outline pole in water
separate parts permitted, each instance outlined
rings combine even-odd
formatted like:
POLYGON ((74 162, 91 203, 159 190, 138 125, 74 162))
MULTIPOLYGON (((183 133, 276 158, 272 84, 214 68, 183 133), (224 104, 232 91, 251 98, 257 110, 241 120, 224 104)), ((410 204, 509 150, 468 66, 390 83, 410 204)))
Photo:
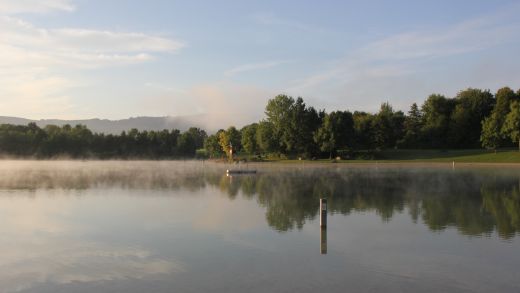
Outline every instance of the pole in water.
POLYGON ((327 227, 320 227, 320 254, 327 254, 327 227))
POLYGON ((452 168, 455 169, 455 163, 456 162, 452 161, 452 168))
POLYGON ((327 225, 327 199, 325 198, 320 198, 320 227, 326 227, 327 225))

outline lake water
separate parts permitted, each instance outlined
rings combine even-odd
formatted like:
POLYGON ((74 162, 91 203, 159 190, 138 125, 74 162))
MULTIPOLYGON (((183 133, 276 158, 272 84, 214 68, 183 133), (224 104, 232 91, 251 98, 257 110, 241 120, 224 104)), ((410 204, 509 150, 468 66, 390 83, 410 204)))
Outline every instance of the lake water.
POLYGON ((325 167, 262 165, 258 174, 227 177, 224 171, 230 166, 198 162, 72 162, 0 161, 0 292, 371 292, 520 292, 520 168, 454 168, 449 164, 424 167, 368 165, 364 166, 332 165, 325 167), (328 228, 324 230, 319 227, 319 197, 328 198, 328 228))

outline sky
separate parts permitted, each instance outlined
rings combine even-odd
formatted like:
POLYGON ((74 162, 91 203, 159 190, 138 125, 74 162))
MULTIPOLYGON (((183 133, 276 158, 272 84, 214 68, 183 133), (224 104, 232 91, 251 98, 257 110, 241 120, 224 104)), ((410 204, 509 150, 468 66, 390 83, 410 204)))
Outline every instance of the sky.
POLYGON ((422 103, 432 92, 454 97, 460 90, 470 87, 495 90, 506 85, 518 90, 520 84, 520 1, 442 1, 348 1, 266 0, 262 1, 86 0, 0 0, 0 115, 39 119, 83 119, 94 118, 117 119, 140 116, 175 116, 206 115, 216 117, 211 123, 238 126, 263 119, 266 101, 280 93, 303 98, 307 105, 326 110, 377 111, 381 103, 388 102, 398 109, 407 111, 412 102, 422 103))

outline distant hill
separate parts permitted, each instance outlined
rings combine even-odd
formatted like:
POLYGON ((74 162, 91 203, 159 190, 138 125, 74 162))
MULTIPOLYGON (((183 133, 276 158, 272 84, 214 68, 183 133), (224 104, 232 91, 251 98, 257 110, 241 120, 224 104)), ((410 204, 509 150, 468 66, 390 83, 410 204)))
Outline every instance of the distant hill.
POLYGON ((210 132, 216 131, 215 126, 207 128, 208 124, 206 115, 192 115, 194 116, 164 117, 135 117, 119 120, 98 119, 72 120, 46 119, 36 120, 14 117, 0 116, 0 124, 5 124, 26 125, 31 122, 35 122, 40 127, 44 127, 47 125, 61 125, 69 124, 73 126, 79 124, 85 125, 94 132, 110 134, 118 134, 123 131, 127 131, 133 128, 140 130, 151 130, 176 129, 184 131, 191 127, 199 127, 205 129, 210 132))

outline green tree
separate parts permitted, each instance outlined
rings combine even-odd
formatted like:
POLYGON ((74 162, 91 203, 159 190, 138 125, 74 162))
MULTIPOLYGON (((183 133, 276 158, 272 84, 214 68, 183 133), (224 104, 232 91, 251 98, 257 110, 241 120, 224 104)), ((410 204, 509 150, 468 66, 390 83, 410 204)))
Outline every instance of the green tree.
POLYGON ((260 151, 264 153, 270 153, 275 152, 279 150, 279 145, 274 135, 274 129, 273 124, 267 121, 262 121, 257 125, 256 138, 257 145, 260 151))
POLYGON ((517 95, 508 87, 500 88, 495 95, 496 103, 490 116, 486 117, 482 123, 482 131, 480 139, 483 147, 490 149, 495 149, 503 145, 507 144, 506 140, 506 136, 502 130, 506 117, 510 110, 511 102, 518 99, 517 95))
POLYGON ((282 135, 282 139, 287 153, 291 153, 306 156, 310 156, 317 151, 314 144, 313 136, 315 132, 319 127, 322 119, 317 111, 312 107, 307 107, 300 96, 291 107, 289 111, 289 122, 282 135))
POLYGON ((404 119, 404 114, 400 111, 394 111, 392 107, 389 103, 383 103, 378 113, 374 117, 372 121, 373 135, 373 140, 375 144, 376 148, 382 149, 387 148, 392 148, 396 146, 398 140, 401 139, 404 119))
POLYGON ((490 114, 494 104, 494 99, 492 94, 488 91, 483 91, 479 89, 474 89, 470 88, 459 92, 455 98, 455 107, 451 116, 449 138, 450 146, 458 148, 474 148, 480 146, 480 140, 482 129, 482 121, 490 114))
POLYGON ((400 142, 401 145, 408 148, 417 148, 421 146, 421 130, 423 126, 423 117, 422 113, 416 103, 413 103, 408 113, 408 114, 405 118, 403 126, 403 138, 400 142))
POLYGON ((233 125, 226 130, 227 135, 228 133, 230 143, 232 146, 235 153, 240 151, 242 150, 241 139, 241 134, 233 125))
POLYGON ((225 130, 220 130, 215 134, 211 135, 206 139, 204 143, 204 147, 206 150, 210 158, 213 158, 220 157, 224 154, 219 142, 219 134, 225 130))
POLYGON ((519 150, 520 152, 520 101, 515 101, 511 103, 510 112, 506 117, 505 122, 503 128, 503 133, 507 135, 514 143, 518 142, 519 150))
POLYGON ((223 152, 227 155, 230 160, 233 158, 232 156, 231 149, 234 155, 235 154, 241 150, 241 142, 240 144, 241 138, 240 133, 233 125, 226 130, 219 133, 219 143, 223 152))
POLYGON ((229 160, 232 160, 233 156, 233 155, 231 152, 232 148, 231 146, 229 134, 225 131, 219 133, 219 143, 222 150, 227 156, 229 160))
POLYGON ((194 156, 197 149, 197 144, 196 146, 195 138, 188 132, 183 132, 179 137, 178 141, 177 142, 177 150, 179 155, 183 157, 190 157, 194 156))
POLYGON ((74 157, 82 156, 86 156, 90 150, 93 139, 93 135, 91 131, 84 125, 77 125, 71 129, 69 137, 70 139, 70 148, 71 146, 70 152, 74 157))
POLYGON ((198 149, 202 148, 204 144, 205 139, 207 138, 207 134, 205 131, 205 130, 195 127, 191 127, 186 131, 192 138, 194 142, 195 148, 198 149))
POLYGON ((256 136, 258 124, 254 123, 243 127, 240 132, 241 134, 241 143, 244 150, 246 152, 250 155, 255 154, 258 150, 256 136))
POLYGON ((421 132, 424 134, 426 146, 434 148, 448 148, 448 137, 450 126, 450 118, 455 106, 455 100, 446 98, 447 97, 437 94, 431 94, 423 104, 421 108, 423 115, 424 124, 421 132))
POLYGON ((370 113, 354 111, 353 115, 354 127, 354 135, 355 139, 353 144, 356 149, 372 149, 374 144, 373 141, 373 137, 372 132, 373 134, 372 121, 374 116, 370 113))
POLYGON ((277 142, 276 150, 282 152, 286 151, 286 147, 284 144, 288 139, 283 137, 288 130, 290 121, 290 116, 291 109, 295 102, 293 98, 286 95, 279 95, 274 98, 269 100, 267 104, 265 109, 265 113, 267 117, 266 121, 269 122, 272 129, 272 134, 274 138, 277 142))
POLYGON ((326 115, 322 124, 320 128, 316 132, 314 136, 314 140, 319 147, 320 151, 329 153, 329 159, 333 158, 332 157, 332 153, 337 149, 337 144, 334 129, 333 123, 331 119, 329 114, 326 115))
POLYGON ((329 159, 339 148, 348 148, 353 140, 354 132, 354 123, 352 113, 345 111, 336 111, 326 114, 320 127, 314 134, 314 140, 320 149, 320 151, 329 153, 329 159))
POLYGON ((313 107, 307 107, 301 97, 295 100, 291 97, 284 95, 279 95, 268 101, 265 112, 267 117, 266 121, 270 123, 272 127, 272 134, 274 138, 278 143, 276 147, 276 151, 288 154, 298 154, 309 155, 314 152, 316 147, 313 140, 314 133, 320 126, 324 113, 316 111, 313 107))
POLYGON ((499 147, 503 136, 502 129, 499 124, 499 119, 493 116, 497 115, 492 115, 485 119, 482 123, 482 130, 480 139, 482 146, 488 149, 492 149, 494 150, 499 147))

